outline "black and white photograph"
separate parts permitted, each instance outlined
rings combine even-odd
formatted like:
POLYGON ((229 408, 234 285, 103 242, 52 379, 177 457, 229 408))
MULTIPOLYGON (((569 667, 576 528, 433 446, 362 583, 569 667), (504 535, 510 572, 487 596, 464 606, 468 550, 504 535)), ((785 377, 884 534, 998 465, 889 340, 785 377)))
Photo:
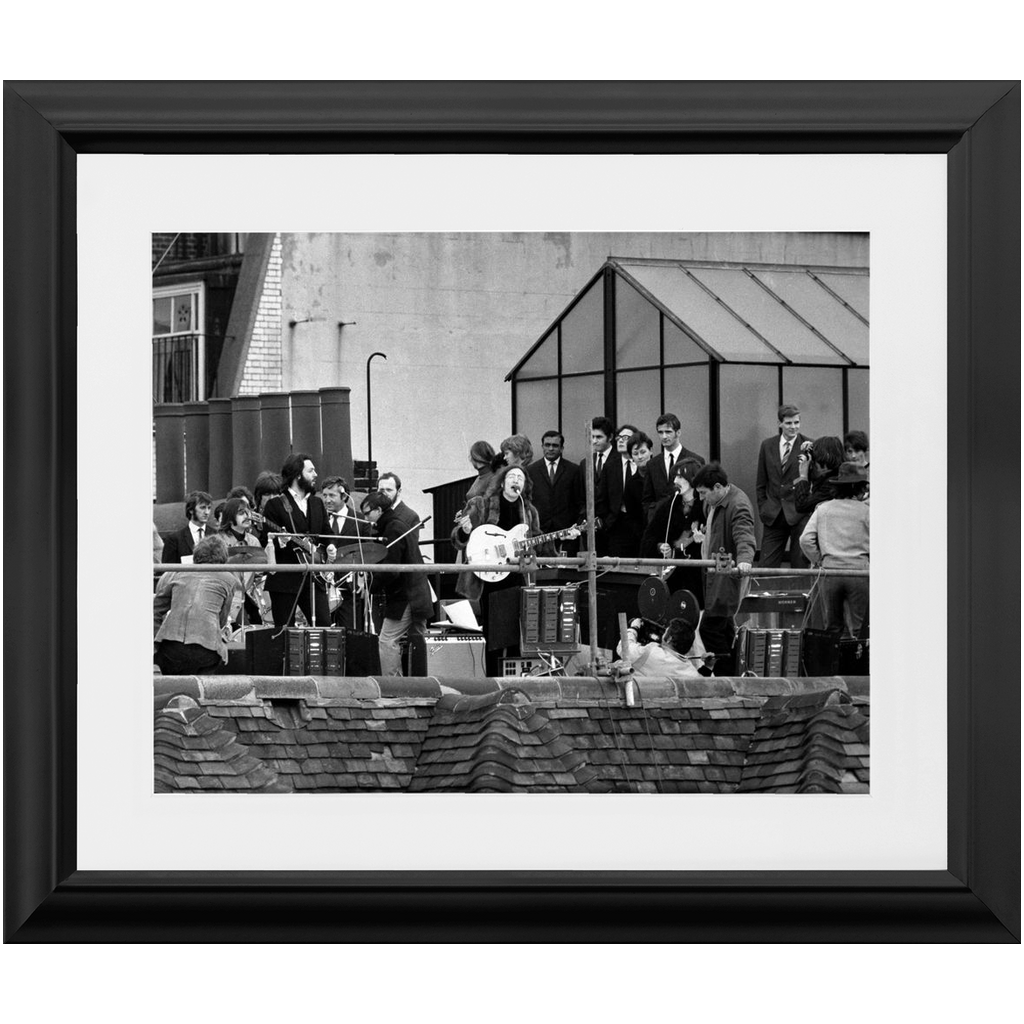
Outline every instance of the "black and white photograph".
POLYGON ((866 232, 154 232, 152 236, 152 317, 154 788, 156 794, 433 793, 868 794, 870 790, 870 235, 866 232))

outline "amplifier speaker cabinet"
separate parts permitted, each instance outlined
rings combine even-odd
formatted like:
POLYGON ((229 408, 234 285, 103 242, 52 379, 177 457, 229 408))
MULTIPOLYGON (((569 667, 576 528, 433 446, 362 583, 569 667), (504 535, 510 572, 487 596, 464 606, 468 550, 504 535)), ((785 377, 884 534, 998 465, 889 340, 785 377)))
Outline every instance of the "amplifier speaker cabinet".
POLYGON ((768 677, 796 676, 800 674, 801 644, 801 631, 797 629, 754 629, 742 627, 737 635, 737 674, 752 673, 757 676, 768 677))
POLYGON ((349 676, 379 676, 381 671, 379 656, 378 635, 362 631, 348 630, 346 638, 346 671, 349 676))
POLYGON ((534 653, 538 651, 553 652, 575 651, 579 645, 578 588, 573 586, 522 587, 520 614, 520 647, 523 654, 534 653))
POLYGON ((284 668, 285 634, 275 635, 277 631, 274 626, 250 627, 244 631, 242 642, 228 645, 228 662, 222 671, 228 674, 278 676, 283 674, 284 668))
POLYGON ((345 675, 345 631, 340 628, 317 628, 290 628, 286 630, 285 655, 286 675, 325 675, 336 676, 345 675))
POLYGON ((413 676, 435 676, 457 678, 482 678, 486 676, 485 659, 485 641, 480 637, 417 635, 410 638, 409 646, 409 658, 407 662, 407 674, 413 676))

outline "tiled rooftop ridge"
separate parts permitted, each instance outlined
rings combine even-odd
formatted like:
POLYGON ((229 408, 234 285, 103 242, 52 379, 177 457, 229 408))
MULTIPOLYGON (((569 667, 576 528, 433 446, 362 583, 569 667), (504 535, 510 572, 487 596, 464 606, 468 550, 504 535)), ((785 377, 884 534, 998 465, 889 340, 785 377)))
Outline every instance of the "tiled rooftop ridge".
POLYGON ((691 680, 639 679, 636 706, 626 707, 622 692, 611 680, 590 678, 414 679, 291 677, 155 677, 157 728, 163 709, 185 698, 193 729, 204 715, 208 725, 229 735, 238 751, 256 757, 283 789, 342 792, 394 790, 427 791, 859 792, 867 791, 869 684, 867 678, 774 679, 725 677, 691 680))
MULTIPOLYGON (((265 699, 350 700, 436 700, 449 695, 480 696, 512 687, 538 703, 621 700, 621 690, 611 679, 600 677, 503 677, 491 678, 279 676, 154 676, 154 691, 157 701, 166 696, 184 694, 198 700, 251 702, 265 699)), ((687 679, 647 677, 633 679, 640 699, 644 701, 676 701, 690 698, 785 697, 840 689, 856 697, 869 695, 869 677, 692 677, 687 679)))

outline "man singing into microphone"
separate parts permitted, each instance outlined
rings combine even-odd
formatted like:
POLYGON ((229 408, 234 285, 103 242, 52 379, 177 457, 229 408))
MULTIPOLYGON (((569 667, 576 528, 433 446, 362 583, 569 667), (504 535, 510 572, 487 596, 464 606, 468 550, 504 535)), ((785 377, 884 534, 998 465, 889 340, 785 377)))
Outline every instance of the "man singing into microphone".
MULTIPOLYGON (((483 496, 472 498, 468 503, 466 515, 461 518, 452 534, 452 541, 459 550, 465 550, 470 535, 476 527, 486 524, 495 525, 506 532, 521 523, 526 523, 529 529, 528 537, 542 535, 539 514, 530 500, 532 484, 525 470, 519 465, 507 465, 496 472, 483 496)), ((524 584, 520 573, 511 573, 498 582, 483 581, 474 574, 466 589, 468 598, 479 599, 481 609, 480 622, 487 640, 487 671, 489 675, 500 675, 500 650, 516 648, 518 644, 518 596, 502 595, 492 608, 492 599, 498 591, 517 590, 524 584)), ((538 554, 554 555, 554 546, 549 542, 535 548, 538 554)))

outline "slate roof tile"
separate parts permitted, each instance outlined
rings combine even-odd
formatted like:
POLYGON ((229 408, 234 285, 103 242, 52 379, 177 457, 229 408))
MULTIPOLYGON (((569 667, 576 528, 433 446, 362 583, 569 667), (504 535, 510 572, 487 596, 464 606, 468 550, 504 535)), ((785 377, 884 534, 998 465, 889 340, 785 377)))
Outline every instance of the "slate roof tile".
MULTIPOLYGON (((198 682, 200 700, 156 727, 154 768, 156 788, 203 788, 246 773, 251 784, 324 790, 603 791, 726 792, 866 792, 869 778, 868 687, 853 699, 832 680, 702 679, 685 685, 669 680, 644 681, 639 706, 625 707, 619 690, 603 679, 477 680, 460 692, 454 680, 390 680, 382 697, 383 681, 337 678, 283 683, 227 678, 226 691, 239 698, 221 705, 208 699, 217 688, 198 682), (202 769, 219 763, 217 751, 233 752, 233 769, 202 769)), ((164 679, 154 706, 175 701, 172 680, 164 679)))

